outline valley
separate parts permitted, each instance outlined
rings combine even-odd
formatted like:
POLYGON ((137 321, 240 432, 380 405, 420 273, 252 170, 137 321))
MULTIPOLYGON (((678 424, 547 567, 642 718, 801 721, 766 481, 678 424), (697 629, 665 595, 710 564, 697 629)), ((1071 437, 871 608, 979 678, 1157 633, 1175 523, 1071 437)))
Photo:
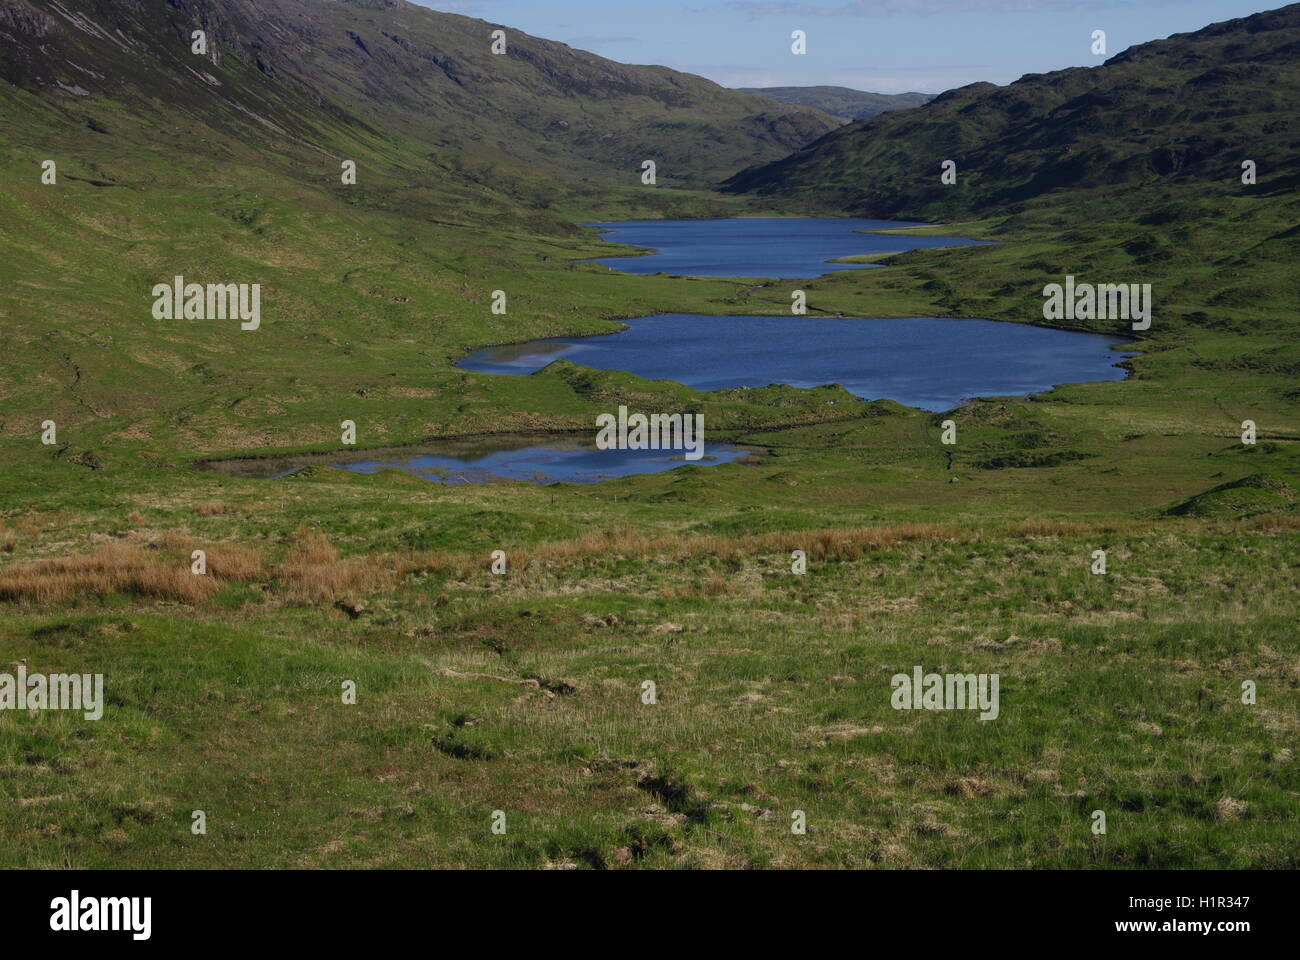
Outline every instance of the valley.
POLYGON ((1295 868, 1299 712, 1295 588, 1300 489, 1294 108, 1300 5, 1130 49, 1102 66, 952 90, 923 105, 848 123, 657 67, 630 67, 507 28, 506 55, 491 53, 491 24, 388 0, 0 1, 0 285, 0 658, 40 672, 104 675, 104 716, 0 712, 0 864, 7 868, 1295 868), (882 390, 760 371, 740 347, 766 344, 783 364, 795 353, 771 332, 803 325, 822 358, 862 366, 833 332, 855 317, 894 331, 918 317, 930 331, 895 368, 948 387, 942 363, 986 346, 1083 337, 1112 379, 1045 376, 969 389, 882 390), (857 217, 875 224, 862 254, 809 251, 802 269, 752 274, 651 270, 653 258, 614 256, 597 226, 640 220, 787 222, 857 217), (594 440, 597 418, 620 410, 700 417, 731 459, 557 483, 450 480, 490 452, 594 440), (731 370, 586 365, 578 351, 510 377, 460 362, 497 344, 608 342, 680 318, 731 324, 731 370), (152 315, 150 291, 175 279, 259 285, 258 324, 152 315), (1043 287, 1064 280, 1149 285, 1150 328, 1107 315, 1045 315, 1043 287), (893 708, 897 675, 998 677, 999 710, 893 708), (217 51, 190 77, 189 28, 201 16, 217 51), (273 467, 219 472, 195 467, 231 459, 273 467), (1258 160, 1258 183, 1240 182, 1242 151, 1258 160), (640 184, 641 161, 659 158, 659 184, 640 184), (41 160, 58 157, 58 183, 42 183, 41 160), (339 182, 342 159, 356 160, 356 184, 339 182), (940 183, 945 158, 956 159, 957 184, 940 183))

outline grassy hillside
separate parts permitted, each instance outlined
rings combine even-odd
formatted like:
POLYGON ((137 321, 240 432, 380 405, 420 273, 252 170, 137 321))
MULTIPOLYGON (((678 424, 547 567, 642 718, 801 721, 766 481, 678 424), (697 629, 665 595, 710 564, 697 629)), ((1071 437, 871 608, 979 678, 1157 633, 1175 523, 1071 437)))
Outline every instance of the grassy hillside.
POLYGON ((702 78, 662 68, 627 66, 509 29, 503 56, 492 53, 493 24, 396 0, 106 0, 2 0, 0 28, 7 40, 0 57, 0 76, 80 120, 83 109, 112 129, 95 108, 106 105, 120 126, 135 120, 156 127, 159 115, 185 126, 214 126, 224 140, 238 140, 275 155, 299 146, 322 165, 335 157, 373 157, 391 176, 501 188, 516 184, 535 199, 539 179, 638 184, 643 160, 654 159, 668 185, 710 184, 759 158, 777 159, 835 126, 820 113, 730 91, 702 78), (207 55, 192 53, 191 33, 201 29, 207 33, 207 55))
POLYGON ((847 123, 895 110, 919 106, 933 99, 933 95, 920 93, 880 94, 836 86, 822 85, 797 87, 738 88, 741 92, 755 94, 781 103, 807 106, 819 109, 847 123))
MULTIPOLYGON (((573 260, 610 252, 582 222, 598 217, 741 214, 761 210, 867 212, 824 186, 758 198, 622 180, 622 153, 540 135, 550 104, 564 102, 640 137, 647 116, 715 119, 716 161, 662 130, 632 143, 680 150, 697 178, 769 149, 746 98, 672 107, 667 88, 703 98, 710 89, 664 70, 607 66, 658 93, 569 92, 564 47, 519 36, 520 61, 449 47, 489 26, 387 2, 74 2, 80 26, 41 0, 0 0, 3 65, 0 146, 0 664, 106 673, 106 715, 0 712, 0 865, 7 867, 1291 867, 1299 866, 1295 585, 1300 536, 1294 188, 1279 171, 1295 154, 1263 152, 1257 188, 1152 174, 1138 182, 974 204, 969 219, 927 229, 1000 242, 892 256, 879 268, 799 281, 623 275, 573 260), (1041 323, 1041 286, 1067 272, 1156 284, 1157 309, 1122 382, 1068 385, 1028 398, 988 398, 939 416, 824 388, 767 387, 709 392, 559 362, 528 378, 460 372, 453 360, 481 344, 616 329, 618 318, 660 312, 787 314, 793 288, 807 290, 811 315, 966 316, 1041 323), (275 481, 195 470, 204 457, 338 449, 340 420, 356 420, 360 448, 507 431, 583 432, 621 402, 640 410, 703 410, 711 439, 737 438, 758 452, 743 462, 577 486, 440 486, 390 471, 367 477, 321 466, 275 481), (264 284, 262 326, 152 319, 150 287, 173 276, 264 284), (924 669, 1001 674, 1001 717, 891 710, 891 674, 924 669), (182 41, 195 17, 218 34, 217 85, 188 76, 182 41), (493 115, 477 141, 466 113, 528 95, 517 116, 493 115), (109 16, 140 46, 110 54, 109 16), (339 183, 340 158, 358 159, 358 185, 339 183), (492 290, 509 292, 508 315, 490 313, 492 290), (194 548, 208 552, 209 574, 189 572, 194 548), (957 447, 938 443, 946 418, 957 421, 957 447), (1088 572, 1095 549, 1108 551, 1107 575, 1088 572), (1243 418, 1258 422, 1259 443, 1240 442, 1243 418), (45 158, 58 161, 58 184, 39 182, 45 158), (385 33, 419 39, 411 60, 385 33), (58 444, 40 444, 43 420, 58 422, 58 444), (207 812, 207 836, 190 833, 193 810, 207 812), (1107 811, 1108 834, 1091 834, 1093 810, 1107 811), (792 811, 807 813, 808 834, 790 833, 792 811), (507 834, 490 833, 492 811, 506 811, 507 834), (506 575, 488 570, 496 549, 508 553, 506 575), (807 552, 808 573, 790 572, 794 549, 807 552)), ((1217 29, 1223 55, 1272 57, 1272 34, 1246 23, 1217 29)), ((1254 75, 1246 70, 1220 96, 1253 110, 1254 75)), ((910 112, 943 127, 952 105, 943 99, 910 112)))
POLYGON ((1017 210, 1034 201, 1084 208, 1107 196, 1124 195, 1131 209, 1150 205, 1160 191, 1184 186, 1197 188, 1197 196, 1229 190, 1235 195, 1293 196, 1299 183, 1294 163, 1300 144, 1295 105, 1300 89, 1300 5, 1295 5, 1129 48, 1096 68, 1077 68, 1026 76, 1005 87, 980 82, 939 95, 923 110, 888 113, 843 128, 775 163, 758 165, 730 179, 728 189, 794 198, 872 216, 948 220, 996 210, 1017 210), (1259 182, 1254 190, 1240 190, 1243 159, 1257 164, 1259 182), (948 186, 939 180, 944 159, 956 162, 957 182, 948 186))

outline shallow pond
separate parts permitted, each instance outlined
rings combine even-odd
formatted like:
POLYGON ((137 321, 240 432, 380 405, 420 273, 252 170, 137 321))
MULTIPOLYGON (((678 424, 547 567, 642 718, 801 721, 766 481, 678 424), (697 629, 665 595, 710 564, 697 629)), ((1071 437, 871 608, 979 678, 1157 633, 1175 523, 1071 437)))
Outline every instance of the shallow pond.
MULTIPOLYGON (((541 485, 558 482, 587 483, 631 475, 664 472, 687 464, 682 451, 597 450, 592 440, 516 435, 436 442, 409 447, 309 454, 272 458, 207 461, 197 466, 230 476, 279 479, 311 466, 326 466, 367 474, 393 469, 416 475, 433 482, 451 484, 488 482, 494 479, 520 480, 541 485)), ((696 466, 712 466, 752 456, 754 452, 725 444, 705 444, 702 459, 689 461, 696 466)))

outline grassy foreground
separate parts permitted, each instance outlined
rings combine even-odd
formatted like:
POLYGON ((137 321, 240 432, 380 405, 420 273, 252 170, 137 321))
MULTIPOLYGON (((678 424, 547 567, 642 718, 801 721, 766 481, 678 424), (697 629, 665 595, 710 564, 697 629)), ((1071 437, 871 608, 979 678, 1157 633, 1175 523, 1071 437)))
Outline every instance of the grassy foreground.
MULTIPOLYGON (((509 574, 494 577, 473 551, 373 552, 349 564, 319 535, 290 532, 282 500, 232 491, 182 524, 205 532, 192 542, 142 522, 113 537, 119 590, 90 605, 5 618, 0 651, 29 656, 32 669, 106 672, 109 709, 98 724, 52 713, 3 719, 4 867, 571 867, 575 866, 790 867, 1295 867, 1294 587, 1277 575, 1294 563, 1295 518, 1236 523, 1202 521, 881 526, 760 535, 595 533, 557 542, 543 520, 523 521, 488 490, 326 489, 311 482, 315 505, 367 517, 412 509, 459 521, 485 543, 538 541, 511 553, 509 574), (1003 689, 1000 717, 891 710, 888 677, 921 664, 927 671, 999 673, 1003 689), (131 594, 168 591, 149 568, 184 569, 190 547, 256 522, 261 532, 249 554, 212 552, 217 591, 190 602, 131 594), (1110 556, 1107 576, 1090 575, 1087 558, 1101 544, 1110 556), (790 573, 790 548, 808 552, 808 574, 790 573), (208 835, 190 834, 191 812, 206 811, 208 835), (325 602, 335 593, 366 596, 340 610, 325 602), (1239 702, 1244 679, 1258 684, 1258 704, 1239 702), (1107 812, 1107 835, 1090 833, 1092 811, 1107 812), (806 812, 807 835, 791 834, 793 811, 806 812), (341 683, 356 682, 357 704, 342 703, 341 683), (644 681, 657 684, 657 704, 641 702, 644 681), (495 810, 506 813, 505 835, 490 832, 495 810)), ((611 511, 587 505, 569 523, 595 522, 611 511)))

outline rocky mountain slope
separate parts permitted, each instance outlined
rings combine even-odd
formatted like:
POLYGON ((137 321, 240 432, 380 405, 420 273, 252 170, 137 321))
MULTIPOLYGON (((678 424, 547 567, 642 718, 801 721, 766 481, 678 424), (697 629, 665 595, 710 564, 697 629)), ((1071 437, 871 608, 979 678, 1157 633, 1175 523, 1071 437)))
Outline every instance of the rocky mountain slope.
POLYGON ((656 159, 661 177, 672 183, 710 183, 752 163, 776 159, 835 127, 819 112, 730 91, 702 78, 659 67, 627 66, 507 28, 397 0, 0 0, 0 78, 63 113, 115 111, 154 123, 159 119, 211 123, 232 136, 280 153, 302 144, 328 151, 362 142, 400 166, 426 161, 461 179, 518 176, 636 182, 643 159, 656 159), (506 54, 492 53, 492 31, 505 29, 506 54), (207 53, 192 53, 192 33, 206 31, 207 53))

